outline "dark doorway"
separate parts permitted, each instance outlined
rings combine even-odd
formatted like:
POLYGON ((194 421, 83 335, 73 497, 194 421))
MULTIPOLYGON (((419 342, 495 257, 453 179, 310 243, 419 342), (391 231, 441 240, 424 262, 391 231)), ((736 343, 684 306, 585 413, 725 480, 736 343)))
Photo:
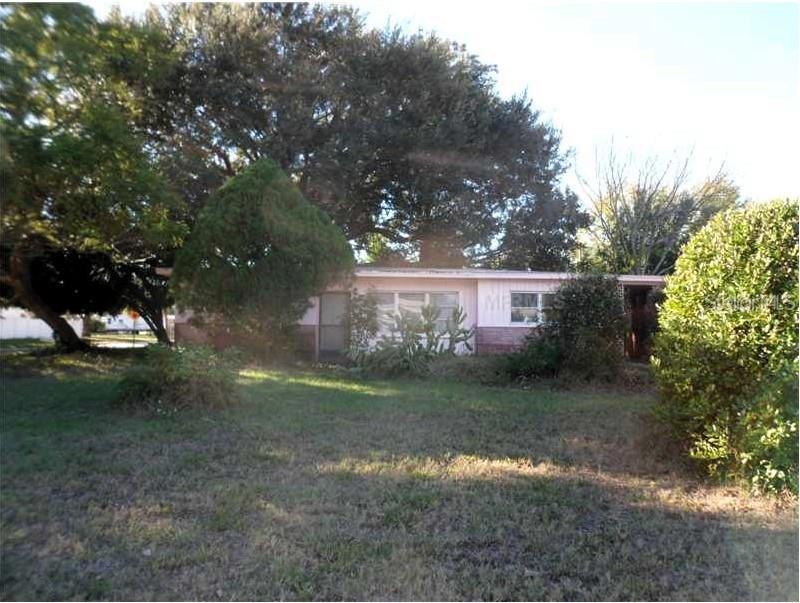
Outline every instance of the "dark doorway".
POLYGON ((649 360, 652 350, 652 339, 657 327, 657 313, 656 302, 657 290, 650 286, 627 286, 625 290, 627 311, 629 318, 629 327, 625 341, 625 352, 627 357, 632 360, 645 362, 649 360))

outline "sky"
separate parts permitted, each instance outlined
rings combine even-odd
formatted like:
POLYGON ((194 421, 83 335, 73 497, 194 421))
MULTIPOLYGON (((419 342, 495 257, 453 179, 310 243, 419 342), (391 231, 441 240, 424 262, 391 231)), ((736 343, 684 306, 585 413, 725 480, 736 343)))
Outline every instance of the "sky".
MULTIPOLYGON (((424 2, 352 2, 366 14, 368 24, 375 27, 398 26, 410 32, 435 31, 439 36, 462 43, 484 63, 496 65, 498 92, 505 97, 526 93, 543 117, 561 132, 563 149, 570 153, 572 165, 564 182, 583 195, 581 180, 595 181, 597 159, 605 157, 612 145, 616 154, 637 163, 652 158, 675 161, 691 155, 690 172, 695 182, 715 173, 722 166, 740 188, 743 197, 756 200, 800 195, 800 3, 706 3, 536 2, 436 2, 431 0, 424 2)), ((115 2, 90 2, 101 18, 115 2)), ((121 3, 125 13, 141 10, 141 3, 121 3)))

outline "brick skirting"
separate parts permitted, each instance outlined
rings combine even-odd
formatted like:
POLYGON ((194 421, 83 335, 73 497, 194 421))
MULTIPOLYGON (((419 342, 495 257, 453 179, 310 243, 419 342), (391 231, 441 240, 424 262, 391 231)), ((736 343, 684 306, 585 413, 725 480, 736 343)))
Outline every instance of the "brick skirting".
POLYGON ((522 327, 478 327, 476 331, 476 353, 480 355, 498 354, 510 352, 520 348, 528 334, 537 330, 537 327, 526 328, 522 327))

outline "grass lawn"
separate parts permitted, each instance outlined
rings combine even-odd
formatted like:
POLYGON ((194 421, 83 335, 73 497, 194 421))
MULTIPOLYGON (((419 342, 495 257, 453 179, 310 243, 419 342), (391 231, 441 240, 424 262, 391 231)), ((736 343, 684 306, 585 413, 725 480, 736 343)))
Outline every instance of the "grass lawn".
POLYGON ((421 381, 354 381, 328 373, 251 371, 240 374, 247 402, 230 410, 151 419, 122 414, 109 406, 119 372, 120 354, 5 359, 2 435, 2 560, 0 590, 3 599, 618 599, 798 599, 797 502, 751 498, 737 488, 711 485, 691 477, 655 445, 643 422, 652 401, 646 394, 504 389, 421 381))
POLYGON ((13 353, 25 353, 52 348, 54 344, 52 340, 47 340, 32 338, 15 338, 13 339, 6 339, 0 340, 0 354, 13 353))
POLYGON ((156 338, 150 331, 141 331, 135 335, 129 332, 119 332, 109 331, 105 332, 92 333, 88 338, 88 341, 91 345, 101 347, 119 346, 120 347, 137 347, 152 343, 156 343, 156 338))

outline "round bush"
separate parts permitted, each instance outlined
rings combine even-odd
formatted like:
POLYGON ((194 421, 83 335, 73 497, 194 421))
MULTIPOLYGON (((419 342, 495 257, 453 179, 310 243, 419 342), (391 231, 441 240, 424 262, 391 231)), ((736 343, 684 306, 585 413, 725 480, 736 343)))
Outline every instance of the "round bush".
POLYGON ((132 410, 159 415, 169 415, 181 410, 195 408, 218 408, 237 403, 240 397, 236 381, 240 359, 238 351, 232 348, 219 353, 205 346, 192 346, 172 348, 160 345, 150 345, 143 353, 140 361, 133 365, 123 374, 116 401, 118 405, 132 410))
POLYGON ((521 350, 508 356, 505 371, 510 379, 530 379, 558 377, 566 381, 615 381, 618 377, 624 361, 624 335, 627 321, 621 293, 616 278, 595 274, 582 274, 562 283, 557 290, 543 328, 531 332, 521 350))
POLYGON ((797 489, 797 397, 785 383, 797 381, 798 320, 798 204, 790 201, 779 201, 721 213, 687 243, 666 286, 666 300, 660 308, 658 333, 655 340, 654 365, 661 392, 659 412, 686 445, 691 456, 704 464, 711 473, 746 475, 759 489, 797 489))
POLYGON ((221 316, 228 325, 276 337, 281 331, 293 327, 308 306, 308 299, 326 288, 330 283, 345 280, 352 267, 352 251, 343 233, 324 212, 304 198, 297 186, 271 160, 264 158, 254 163, 229 180, 207 200, 186 243, 177 254, 171 283, 177 303, 207 316, 221 316))

